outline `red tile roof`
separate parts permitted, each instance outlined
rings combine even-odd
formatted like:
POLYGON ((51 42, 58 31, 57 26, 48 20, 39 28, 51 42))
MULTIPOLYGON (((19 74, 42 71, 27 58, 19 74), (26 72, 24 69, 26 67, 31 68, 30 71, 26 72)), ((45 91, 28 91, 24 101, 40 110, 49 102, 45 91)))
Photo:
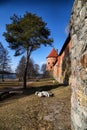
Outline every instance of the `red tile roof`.
POLYGON ((53 57, 57 58, 58 57, 58 53, 56 49, 55 51, 54 47, 47 57, 48 58, 53 57))

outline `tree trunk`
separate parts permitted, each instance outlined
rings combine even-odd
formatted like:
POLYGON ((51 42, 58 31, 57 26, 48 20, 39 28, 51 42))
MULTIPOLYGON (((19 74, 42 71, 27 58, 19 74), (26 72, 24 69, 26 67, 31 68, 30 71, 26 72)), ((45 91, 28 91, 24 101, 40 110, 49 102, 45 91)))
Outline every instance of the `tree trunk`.
POLYGON ((27 64, 24 72, 23 84, 23 88, 26 89, 27 85, 26 87, 26 84, 27 72, 27 64))
POLYGON ((2 74, 2 82, 4 82, 4 74, 2 74))
POLYGON ((26 57, 26 62, 24 74, 23 81, 23 88, 26 89, 27 85, 26 86, 27 78, 27 72, 29 60, 29 55, 27 50, 26 57))

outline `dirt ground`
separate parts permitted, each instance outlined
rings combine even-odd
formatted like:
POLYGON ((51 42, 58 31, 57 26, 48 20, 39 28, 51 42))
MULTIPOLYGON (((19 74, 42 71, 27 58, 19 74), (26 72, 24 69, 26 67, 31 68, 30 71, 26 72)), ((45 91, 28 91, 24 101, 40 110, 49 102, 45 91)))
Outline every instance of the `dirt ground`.
POLYGON ((17 98, 13 98, 13 99, 1 102, 0 103, 0 130, 71 130, 71 124, 70 119, 71 121, 70 112, 70 104, 71 106, 70 102, 71 90, 69 86, 65 87, 66 86, 62 86, 51 90, 50 91, 55 94, 54 95, 53 97, 37 97, 34 93, 30 95, 21 96, 19 99, 19 95, 17 98))

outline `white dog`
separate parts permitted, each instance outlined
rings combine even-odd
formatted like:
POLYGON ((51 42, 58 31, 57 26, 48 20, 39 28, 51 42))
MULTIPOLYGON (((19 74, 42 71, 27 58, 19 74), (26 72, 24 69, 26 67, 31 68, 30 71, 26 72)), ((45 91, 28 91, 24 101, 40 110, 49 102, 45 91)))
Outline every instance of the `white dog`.
POLYGON ((42 92, 36 91, 35 94, 36 95, 40 96, 38 97, 43 97, 42 92))
POLYGON ((53 94, 46 91, 41 91, 43 92, 36 91, 35 94, 36 95, 40 97, 48 97, 53 96, 53 94))

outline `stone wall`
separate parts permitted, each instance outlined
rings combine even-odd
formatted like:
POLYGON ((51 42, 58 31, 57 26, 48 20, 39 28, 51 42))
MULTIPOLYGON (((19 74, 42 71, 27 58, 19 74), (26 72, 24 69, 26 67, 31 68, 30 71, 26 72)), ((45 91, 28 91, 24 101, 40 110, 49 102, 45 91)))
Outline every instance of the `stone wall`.
POLYGON ((72 130, 87 130, 87 0, 75 0, 74 5, 72 11, 70 23, 71 37, 72 42, 71 47, 71 69, 72 73, 71 78, 72 95, 71 100, 71 124, 72 130))

